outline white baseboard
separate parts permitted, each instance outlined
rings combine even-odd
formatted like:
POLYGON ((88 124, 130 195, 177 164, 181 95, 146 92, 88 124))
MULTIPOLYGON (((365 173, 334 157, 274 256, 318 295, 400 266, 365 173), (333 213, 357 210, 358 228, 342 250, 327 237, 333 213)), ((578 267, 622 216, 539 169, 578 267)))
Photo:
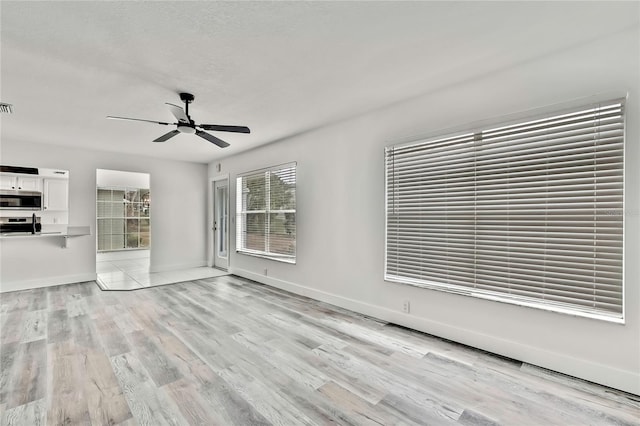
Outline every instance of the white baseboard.
POLYGON ((452 326, 439 322, 374 305, 285 281, 237 268, 231 268, 230 273, 271 286, 379 319, 457 342, 494 353, 541 367, 631 393, 640 395, 640 376, 638 372, 628 371, 554 352, 470 330, 452 326))
POLYGON ((173 264, 151 265, 150 268, 150 272, 154 273, 157 272, 165 272, 170 271, 187 269, 194 268, 203 267, 207 266, 207 260, 201 260, 201 261, 181 263, 177 264, 173 264))
POLYGON ((85 274, 78 274, 52 277, 48 277, 40 279, 16 281, 11 281, 7 282, 3 281, 0 285, 0 293, 39 288, 89 281, 95 281, 97 277, 95 273, 87 273, 85 274))

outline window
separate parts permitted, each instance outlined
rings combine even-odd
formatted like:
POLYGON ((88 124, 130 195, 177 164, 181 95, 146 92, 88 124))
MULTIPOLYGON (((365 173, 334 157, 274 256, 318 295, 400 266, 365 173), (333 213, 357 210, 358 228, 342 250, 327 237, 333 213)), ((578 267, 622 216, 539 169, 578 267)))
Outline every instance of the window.
POLYGON ((236 248, 238 252, 265 257, 276 260, 292 263, 296 262, 296 164, 292 163, 245 174, 237 178, 236 212, 237 216, 236 248))
POLYGON ((143 248, 149 248, 150 242, 150 225, 149 218, 150 198, 148 189, 128 188, 97 188, 97 239, 98 251, 104 251, 143 248))
POLYGON ((385 279, 393 281, 539 308, 621 322, 623 317, 623 204, 624 102, 619 99, 542 118, 456 135, 386 148, 386 240, 385 279))

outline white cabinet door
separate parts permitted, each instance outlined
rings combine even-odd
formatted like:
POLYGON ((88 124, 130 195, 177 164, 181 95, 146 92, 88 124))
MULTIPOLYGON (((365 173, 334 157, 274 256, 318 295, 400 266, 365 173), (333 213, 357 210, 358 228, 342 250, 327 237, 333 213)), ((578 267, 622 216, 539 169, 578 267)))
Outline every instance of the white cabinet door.
POLYGON ((68 181, 61 179, 44 179, 44 209, 50 211, 64 211, 68 210, 68 181))
POLYGON ((15 176, 7 175, 0 175, 0 189, 7 190, 13 190, 17 189, 16 184, 17 186, 17 180, 15 176))
POLYGON ((17 177, 17 185, 18 185, 16 189, 20 190, 29 191, 41 191, 41 185, 42 179, 34 177, 17 177))
POLYGON ((24 176, 4 175, 0 175, 0 189, 7 190, 39 191, 41 191, 42 182, 42 178, 36 177, 24 176))

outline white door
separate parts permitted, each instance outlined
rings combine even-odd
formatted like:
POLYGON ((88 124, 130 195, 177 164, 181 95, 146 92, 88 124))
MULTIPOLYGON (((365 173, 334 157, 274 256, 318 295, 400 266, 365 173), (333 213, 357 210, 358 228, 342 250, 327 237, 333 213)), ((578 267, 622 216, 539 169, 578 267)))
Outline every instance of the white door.
POLYGON ((229 239, 228 235, 229 223, 229 189, 228 180, 222 180, 214 181, 213 194, 213 207, 214 215, 213 232, 214 252, 213 265, 214 267, 226 270, 228 269, 228 253, 229 239))

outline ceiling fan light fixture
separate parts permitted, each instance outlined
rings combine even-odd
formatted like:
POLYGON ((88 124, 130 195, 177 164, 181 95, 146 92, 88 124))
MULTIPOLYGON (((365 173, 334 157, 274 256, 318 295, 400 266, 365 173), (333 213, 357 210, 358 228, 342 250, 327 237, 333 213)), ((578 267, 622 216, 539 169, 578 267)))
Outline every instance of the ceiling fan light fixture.
POLYGON ((194 127, 185 125, 178 125, 176 129, 182 133, 190 134, 194 134, 196 133, 196 129, 194 127))

